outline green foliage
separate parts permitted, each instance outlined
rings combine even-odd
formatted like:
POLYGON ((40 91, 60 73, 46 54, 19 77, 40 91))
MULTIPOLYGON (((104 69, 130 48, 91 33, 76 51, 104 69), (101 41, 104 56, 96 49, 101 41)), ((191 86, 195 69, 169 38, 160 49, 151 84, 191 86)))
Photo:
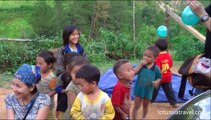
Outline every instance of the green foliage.
POLYGON ((64 2, 57 0, 55 0, 54 3, 53 12, 54 10, 54 16, 52 17, 52 21, 55 31, 56 32, 60 33, 60 31, 62 31, 65 25, 66 25, 70 22, 68 21, 69 19, 67 13, 68 12, 64 10, 64 5, 62 3, 64 2))
POLYGON ((72 1, 66 4, 68 5, 67 8, 64 10, 67 11, 68 20, 67 20, 69 24, 77 25, 81 30, 81 32, 88 35, 92 33, 89 33, 91 28, 90 28, 94 9, 93 10, 95 1, 72 1))
POLYGON ((54 35, 57 31, 57 27, 56 29, 52 20, 52 16, 54 16, 53 10, 50 5, 48 5, 46 1, 39 1, 35 4, 34 11, 32 13, 29 21, 32 26, 32 27, 34 31, 37 35, 42 36, 44 35, 49 36, 54 35))
POLYGON ((33 10, 33 8, 32 7, 21 5, 23 6, 21 6, 17 8, 16 7, 8 8, 7 9, 2 6, 2 8, 0 8, 1 23, 0 24, 0 37, 19 38, 26 38, 30 37, 33 33, 32 27, 31 26, 28 22, 27 20, 29 16, 29 12, 33 10))
POLYGON ((98 63, 102 62, 106 62, 108 58, 106 56, 104 52, 104 44, 102 42, 91 39, 92 40, 88 39, 90 40, 86 39, 89 38, 83 34, 82 34, 80 38, 80 43, 83 47, 87 57, 90 62, 93 63, 98 62, 96 63, 100 62, 98 63))
POLYGON ((1 42, 0 47, 0 54, 1 58, 0 61, 1 65, 0 67, 3 69, 10 69, 14 67, 16 67, 20 65, 20 63, 25 62, 27 58, 26 49, 27 49, 25 44, 21 43, 7 42, 1 42), (20 46, 22 47, 19 47, 20 46))
POLYGON ((13 74, 14 73, 9 72, 1 73, 0 71, 0 87, 6 88, 10 88, 10 84, 7 84, 12 80, 13 74))
POLYGON ((27 56, 29 56, 31 57, 28 57, 27 62, 31 64, 34 64, 36 55, 42 50, 49 50, 55 48, 59 48, 57 47, 61 46, 61 41, 59 37, 45 38, 47 37, 35 37, 37 38, 33 39, 33 41, 28 43, 27 52, 27 56))
POLYGON ((201 53, 203 53, 203 47, 204 47, 202 43, 201 43, 193 37, 191 36, 187 36, 181 35, 179 36, 174 37, 176 38, 171 39, 171 44, 173 52, 174 50, 173 55, 173 59, 178 61, 182 61, 188 59, 186 58, 192 57, 201 53))
MULTIPOLYGON (((62 46, 61 36, 60 34, 66 24, 72 24, 78 26, 81 30, 81 37, 80 41, 84 48, 88 58, 91 63, 105 63, 108 61, 112 61, 121 58, 131 59, 136 58, 140 59, 146 47, 154 43, 158 36, 156 34, 156 28, 161 25, 165 24, 165 15, 158 7, 154 1, 136 1, 136 10, 135 14, 136 18, 135 20, 136 34, 136 40, 133 42, 132 19, 132 1, 66 1, 57 0, 53 1, 0 1, 0 15, 1 19, 0 28, 0 37, 17 38, 32 38, 33 42, 24 43, 8 42, 2 42, 0 46, 0 51, 1 61, 0 59, 1 68, 6 69, 14 69, 21 64, 25 62, 34 64, 35 56, 40 50, 45 49, 57 48, 62 46), (9 66, 5 68, 5 65, 9 66), (39 37, 44 36, 46 37, 39 37), (18 47, 15 46, 22 46, 18 47)), ((174 60, 183 60, 190 56, 203 52, 203 45, 172 19, 170 19, 168 29, 169 33, 168 37, 170 42, 170 52, 172 52, 174 60)), ((202 24, 193 26, 200 32, 205 35, 206 30, 202 24)), ((181 8, 184 8, 184 4, 181 8)))
POLYGON ((61 41, 58 37, 50 38, 38 37, 32 41, 27 43, 19 42, 1 42, 0 47, 0 57, 1 57, 0 61, 1 65, 0 68, 3 70, 7 70, 12 71, 16 70, 17 67, 24 63, 35 64, 35 58, 39 51, 45 49, 49 49, 56 48, 59 46, 61 46, 61 41))
POLYGON ((133 45, 133 41, 131 41, 131 36, 128 34, 120 33, 116 32, 112 32, 104 29, 100 29, 101 36, 100 41, 104 46, 104 51, 107 57, 108 56, 110 58, 114 59, 127 58, 125 59, 130 58, 133 56, 133 52, 132 52, 134 49, 133 45))
POLYGON ((157 39, 156 30, 157 29, 152 26, 147 25, 143 24, 142 24, 141 28, 143 28, 139 31, 137 31, 137 35, 138 33, 135 43, 132 45, 134 46, 136 50, 136 54, 138 58, 141 58, 144 52, 144 51, 148 45, 150 45, 154 44, 154 43, 157 39))

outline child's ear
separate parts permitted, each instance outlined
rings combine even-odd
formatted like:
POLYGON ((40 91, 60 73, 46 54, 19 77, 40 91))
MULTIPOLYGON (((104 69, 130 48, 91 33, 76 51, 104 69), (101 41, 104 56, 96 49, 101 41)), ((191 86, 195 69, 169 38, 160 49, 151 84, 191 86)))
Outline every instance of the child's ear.
POLYGON ((97 86, 97 85, 96 81, 92 81, 91 84, 95 86, 97 86))
POLYGON ((53 64, 51 62, 48 66, 48 68, 52 68, 53 64))
POLYGON ((119 72, 118 71, 117 76, 120 80, 122 77, 122 76, 121 72, 119 72))

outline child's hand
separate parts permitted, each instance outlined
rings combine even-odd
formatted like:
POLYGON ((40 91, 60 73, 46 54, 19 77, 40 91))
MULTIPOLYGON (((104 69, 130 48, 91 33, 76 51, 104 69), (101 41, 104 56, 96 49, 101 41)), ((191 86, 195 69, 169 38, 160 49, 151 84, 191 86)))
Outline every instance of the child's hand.
POLYGON ((147 61, 143 59, 144 60, 141 60, 140 64, 143 66, 147 64, 147 61))
POLYGON ((121 116, 121 120, 122 119, 126 120, 130 117, 126 114, 122 114, 121 116))
POLYGON ((160 84, 160 80, 155 80, 157 81, 153 81, 152 84, 154 88, 158 89, 158 88, 160 84))

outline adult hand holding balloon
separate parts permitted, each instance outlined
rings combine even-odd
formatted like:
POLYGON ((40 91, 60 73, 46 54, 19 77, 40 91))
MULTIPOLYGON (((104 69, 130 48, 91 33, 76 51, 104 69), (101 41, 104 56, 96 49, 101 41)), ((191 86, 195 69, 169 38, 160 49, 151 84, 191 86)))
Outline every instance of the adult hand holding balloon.
POLYGON ((184 24, 189 25, 194 25, 198 23, 200 19, 199 16, 198 16, 191 10, 190 6, 188 6, 183 10, 182 15, 182 20, 184 24))
POLYGON ((157 30, 157 35, 160 37, 166 37, 168 33, 167 27, 163 25, 162 25, 158 27, 157 30))

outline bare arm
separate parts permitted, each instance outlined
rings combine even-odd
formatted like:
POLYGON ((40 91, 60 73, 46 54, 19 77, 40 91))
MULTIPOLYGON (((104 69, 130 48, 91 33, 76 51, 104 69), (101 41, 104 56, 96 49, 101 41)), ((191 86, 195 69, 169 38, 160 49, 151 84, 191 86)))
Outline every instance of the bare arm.
POLYGON ((114 109, 120 114, 121 118, 121 119, 125 119, 128 118, 126 117, 130 115, 127 115, 127 114, 123 112, 119 106, 115 106, 114 104, 114 109))
POLYGON ((47 119, 48 114, 49 112, 50 106, 43 106, 43 107, 39 109, 36 117, 37 120, 43 119, 47 119))
POLYGON ((51 97, 53 97, 56 93, 56 91, 54 90, 51 91, 47 94, 51 97))
POLYGON ((14 111, 12 109, 8 109, 7 107, 6 112, 6 119, 15 119, 14 111))
POLYGON ((70 91, 67 92, 68 103, 68 107, 71 108, 73 104, 76 97, 76 94, 70 91))
POLYGON ((133 69, 135 73, 136 75, 140 69, 147 63, 145 62, 147 61, 143 60, 137 65, 139 66, 137 66, 133 69))
POLYGON ((152 82, 154 88, 158 88, 160 84, 161 80, 162 79, 157 79, 157 80, 152 82))

